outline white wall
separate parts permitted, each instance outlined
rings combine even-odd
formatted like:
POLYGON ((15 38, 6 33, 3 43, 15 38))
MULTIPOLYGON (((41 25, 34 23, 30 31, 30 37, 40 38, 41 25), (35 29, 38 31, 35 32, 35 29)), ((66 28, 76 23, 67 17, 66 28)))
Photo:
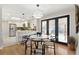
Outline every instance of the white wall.
POLYGON ((3 41, 2 38, 2 8, 0 6, 0 48, 2 48, 3 41))
POLYGON ((41 30, 39 28, 41 27, 39 27, 40 23, 41 20, 37 19, 31 19, 33 20, 29 20, 31 28, 33 27, 36 26, 36 30, 37 32, 41 30), (34 26, 33 25, 34 23, 34 26))
POLYGON ((15 44, 16 38, 17 37, 9 37, 9 25, 8 21, 2 21, 2 36, 3 42, 3 46, 8 46, 10 44, 11 46, 14 42, 15 44))
POLYGON ((41 32, 41 20, 37 19, 36 24, 37 22, 36 28, 37 26, 37 32, 41 32))

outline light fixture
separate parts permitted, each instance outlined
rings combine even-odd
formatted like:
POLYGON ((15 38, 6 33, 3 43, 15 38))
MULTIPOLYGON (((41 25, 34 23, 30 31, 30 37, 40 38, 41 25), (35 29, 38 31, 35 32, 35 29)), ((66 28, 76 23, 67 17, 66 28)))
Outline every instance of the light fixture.
POLYGON ((25 15, 26 14, 22 13, 22 20, 25 20, 25 15))
POLYGON ((37 7, 35 12, 33 13, 33 17, 37 19, 42 18, 43 17, 43 13, 42 12, 39 8, 40 5, 38 4, 35 6, 37 7))

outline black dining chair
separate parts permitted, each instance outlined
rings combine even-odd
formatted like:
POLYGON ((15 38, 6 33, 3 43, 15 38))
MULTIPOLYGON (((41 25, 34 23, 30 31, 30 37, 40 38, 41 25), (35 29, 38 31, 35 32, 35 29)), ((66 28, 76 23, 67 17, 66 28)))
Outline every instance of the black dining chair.
POLYGON ((42 47, 34 50, 34 55, 45 55, 45 44, 42 44, 42 47))
POLYGON ((22 37, 23 41, 22 39, 22 44, 25 45, 25 55, 26 53, 27 47, 27 43, 29 39, 30 36, 29 35, 25 35, 22 37))

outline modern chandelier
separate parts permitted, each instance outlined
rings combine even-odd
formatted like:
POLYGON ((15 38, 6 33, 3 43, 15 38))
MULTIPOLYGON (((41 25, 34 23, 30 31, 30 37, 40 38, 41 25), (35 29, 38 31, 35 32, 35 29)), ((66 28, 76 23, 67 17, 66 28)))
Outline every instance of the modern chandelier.
POLYGON ((36 10, 33 14, 33 17, 37 19, 44 17, 43 16, 43 14, 41 10, 39 9, 40 5, 38 3, 36 6, 36 10))

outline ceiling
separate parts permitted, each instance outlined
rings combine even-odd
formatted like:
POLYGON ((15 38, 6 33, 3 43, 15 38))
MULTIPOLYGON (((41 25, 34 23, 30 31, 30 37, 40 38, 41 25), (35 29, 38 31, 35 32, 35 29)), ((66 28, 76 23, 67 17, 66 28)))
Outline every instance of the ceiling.
MULTIPOLYGON (((25 13, 26 16, 31 17, 33 14, 37 9, 36 4, 4 4, 0 6, 4 7, 8 8, 6 7, 13 8, 14 8, 18 10, 21 10, 21 12, 25 13)), ((72 4, 40 4, 39 8, 42 12, 44 15, 45 16, 49 15, 54 12, 56 12, 63 9, 67 8, 72 6, 72 4)))

